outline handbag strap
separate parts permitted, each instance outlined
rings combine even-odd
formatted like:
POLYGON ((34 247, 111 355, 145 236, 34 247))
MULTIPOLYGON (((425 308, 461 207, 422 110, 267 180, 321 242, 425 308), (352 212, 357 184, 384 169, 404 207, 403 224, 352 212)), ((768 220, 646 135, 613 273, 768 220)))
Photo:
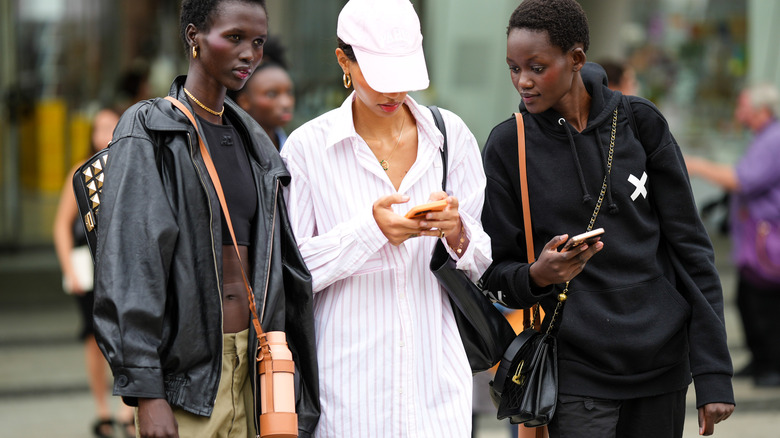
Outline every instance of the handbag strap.
POLYGON ((442 158, 443 171, 442 184, 442 190, 446 192, 448 165, 448 148, 446 127, 438 107, 432 105, 428 107, 432 114, 436 126, 443 135, 444 139, 442 149, 440 153, 442 158))
POLYGON ((233 246, 239 261, 243 280, 247 291, 247 296, 252 317, 252 322, 259 339, 264 333, 260 324, 251 287, 244 269, 234 232, 229 212, 222 187, 215 167, 211 158, 208 150, 200 134, 197 123, 192 113, 178 100, 166 95, 165 99, 169 101, 185 114, 194 127, 198 138, 200 151, 205 163, 206 168, 215 188, 233 242, 233 246))
POLYGON ((523 211, 523 215, 524 227, 526 235, 526 247, 528 263, 533 263, 535 259, 529 203, 529 197, 527 181, 526 156, 524 129, 524 122, 522 113, 515 113, 517 125, 518 147, 518 159, 520 178, 521 200, 523 211))
MULTIPOLYGON (((523 211, 523 221, 524 225, 527 257, 528 263, 533 263, 535 259, 532 230, 527 179, 526 156, 524 128, 524 122, 522 113, 515 113, 515 117, 517 126, 518 148, 518 160, 520 179, 521 202, 523 211)), ((535 329, 540 330, 541 322, 538 317, 539 313, 539 304, 537 303, 533 306, 533 317, 530 309, 523 309, 523 329, 531 328, 532 322, 535 329)))

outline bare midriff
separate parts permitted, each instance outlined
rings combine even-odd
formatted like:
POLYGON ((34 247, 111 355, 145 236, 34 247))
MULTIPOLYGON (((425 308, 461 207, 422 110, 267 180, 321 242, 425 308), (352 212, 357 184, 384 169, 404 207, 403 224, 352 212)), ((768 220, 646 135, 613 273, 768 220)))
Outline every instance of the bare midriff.
MULTIPOLYGON (((223 333, 236 333, 248 328, 250 321, 250 312, 246 286, 245 286, 238 257, 233 245, 223 245, 223 287, 222 291, 223 321, 223 333)), ((248 281, 253 277, 249 267, 248 247, 239 245, 238 248, 248 281)))

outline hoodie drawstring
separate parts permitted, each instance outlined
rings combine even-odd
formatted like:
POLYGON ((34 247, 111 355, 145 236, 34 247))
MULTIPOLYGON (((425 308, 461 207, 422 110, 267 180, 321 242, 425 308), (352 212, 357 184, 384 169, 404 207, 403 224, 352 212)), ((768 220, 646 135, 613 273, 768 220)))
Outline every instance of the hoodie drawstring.
MULTIPOLYGON (((611 169, 616 131, 617 109, 615 109, 613 119, 610 142, 609 157, 605 156, 605 153, 601 139, 597 131, 594 132, 602 160, 602 167, 605 173, 604 182, 604 189, 606 189, 607 201, 610 214, 617 214, 619 209, 612 196, 611 169)), ((583 204, 592 202, 592 197, 588 191, 585 182, 582 168, 571 131, 568 127, 564 118, 559 118, 557 123, 565 129, 578 174, 583 195, 583 204)))
POLYGON ((589 193, 586 186, 583 172, 578 155, 575 143, 572 135, 569 128, 565 125, 566 123, 565 119, 561 117, 558 120, 558 124, 563 127, 566 132, 569 142, 572 154, 575 161, 575 166, 578 172, 581 188, 583 195, 582 203, 587 204, 592 201, 592 197, 589 193))

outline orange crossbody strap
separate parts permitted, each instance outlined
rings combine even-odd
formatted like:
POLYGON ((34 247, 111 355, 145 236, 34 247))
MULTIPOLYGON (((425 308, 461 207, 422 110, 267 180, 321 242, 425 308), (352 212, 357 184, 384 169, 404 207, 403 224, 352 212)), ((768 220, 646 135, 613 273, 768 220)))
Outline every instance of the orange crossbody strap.
MULTIPOLYGON (((517 127, 518 145, 518 159, 520 178, 521 201, 523 210, 523 218, 526 244, 527 258, 529 264, 535 261, 529 201, 528 186, 527 182, 526 155, 524 128, 524 121, 521 113, 515 113, 517 127)), ((532 318, 530 309, 523 309, 523 329, 530 328, 532 318)), ((540 318, 535 318, 534 327, 538 330, 541 324, 540 318)), ((534 305, 534 313, 538 315, 538 303, 534 305)))
POLYGON ((533 244, 531 223, 528 188, 527 181, 526 158, 524 128, 524 123, 522 113, 515 113, 515 117, 517 122, 518 148, 519 169, 520 177, 521 200, 523 211, 524 228, 526 236, 526 246, 528 263, 533 263, 535 259, 533 244))
POLYGON ((200 151, 220 202, 239 262, 241 269, 243 280, 245 285, 254 327, 259 338, 263 333, 257 313, 255 303, 254 296, 245 271, 243 265, 232 225, 232 223, 222 187, 216 170, 212 160, 199 131, 197 123, 192 113, 179 101, 170 96, 164 98, 169 101, 186 115, 194 127, 198 138, 200 151))

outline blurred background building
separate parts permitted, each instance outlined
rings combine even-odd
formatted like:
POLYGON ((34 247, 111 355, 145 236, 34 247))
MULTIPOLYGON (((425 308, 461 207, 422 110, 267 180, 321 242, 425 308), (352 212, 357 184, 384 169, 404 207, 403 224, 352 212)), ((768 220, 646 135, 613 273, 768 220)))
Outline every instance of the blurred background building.
MULTIPOLYGON (((186 60, 178 34, 178 0, 0 0, 0 250, 10 251, 51 245, 51 229, 58 193, 72 165, 88 156, 90 118, 100 106, 116 98, 116 83, 122 73, 135 69, 147 72, 152 96, 166 95, 172 77, 186 71, 186 60)), ((580 0, 590 19, 592 41, 588 60, 608 58, 626 59, 636 70, 640 94, 654 101, 667 117, 683 149, 729 162, 739 156, 746 139, 731 121, 737 92, 748 80, 780 81, 776 41, 779 30, 774 24, 780 17, 780 1, 764 0, 580 0)), ((413 95, 419 101, 452 109, 464 119, 482 145, 492 127, 516 110, 519 99, 509 80, 505 60, 506 23, 518 0, 413 0, 422 21, 431 88, 413 95)), ((337 16, 345 0, 268 0, 270 32, 280 37, 286 47, 297 98, 295 117, 288 130, 338 105, 346 95, 334 54, 337 16)))

